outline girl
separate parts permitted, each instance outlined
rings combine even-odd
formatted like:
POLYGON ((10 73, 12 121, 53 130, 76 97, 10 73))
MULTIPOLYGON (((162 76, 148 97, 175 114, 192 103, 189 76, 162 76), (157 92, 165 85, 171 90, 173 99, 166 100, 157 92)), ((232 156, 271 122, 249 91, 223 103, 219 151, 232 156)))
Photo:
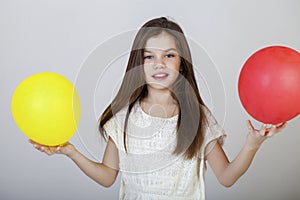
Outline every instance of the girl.
POLYGON ((223 140, 226 135, 202 100, 197 87, 188 43, 179 25, 163 17, 148 21, 138 32, 134 41, 123 82, 115 98, 102 114, 99 123, 99 129, 102 135, 108 140, 102 163, 93 162, 77 151, 75 147, 70 143, 57 147, 48 147, 32 142, 35 148, 50 155, 57 153, 64 154, 73 160, 85 174, 103 186, 108 187, 114 183, 119 171, 122 171, 120 194, 120 199, 205 199, 204 180, 205 160, 209 163, 214 173, 221 184, 228 187, 234 184, 247 170, 260 146, 266 138, 270 137, 282 130, 287 123, 276 124, 269 128, 264 124, 260 130, 256 130, 248 120, 249 133, 240 154, 230 163, 222 148, 223 140))

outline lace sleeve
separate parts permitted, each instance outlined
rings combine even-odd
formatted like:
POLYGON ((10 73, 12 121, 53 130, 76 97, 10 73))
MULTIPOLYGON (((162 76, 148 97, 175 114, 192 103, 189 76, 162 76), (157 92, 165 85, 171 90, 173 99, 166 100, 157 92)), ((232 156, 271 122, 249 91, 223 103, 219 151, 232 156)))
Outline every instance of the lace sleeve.
POLYGON ((116 115, 114 116, 104 124, 103 129, 104 127, 105 132, 113 141, 117 147, 118 149, 122 149, 124 145, 123 144, 123 129, 122 124, 124 124, 120 121, 122 121, 119 115, 116 115))
POLYGON ((207 156, 211 151, 216 143, 219 142, 220 145, 223 145, 224 141, 226 137, 226 134, 223 128, 219 125, 217 121, 210 111, 206 108, 205 109, 206 116, 207 118, 207 122, 208 122, 204 137, 204 140, 202 146, 201 153, 201 157, 207 157, 207 156))

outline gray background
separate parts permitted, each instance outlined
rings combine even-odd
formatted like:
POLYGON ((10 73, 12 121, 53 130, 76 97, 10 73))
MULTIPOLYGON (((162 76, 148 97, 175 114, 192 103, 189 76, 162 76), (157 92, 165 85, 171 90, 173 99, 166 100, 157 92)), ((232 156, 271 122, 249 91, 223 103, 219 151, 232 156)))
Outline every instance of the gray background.
MULTIPOLYGON (((77 86, 82 100, 83 113, 78 131, 71 140, 81 152, 92 159, 100 160, 104 145, 96 132, 97 118, 113 94, 105 94, 100 87, 109 86, 116 90, 126 63, 126 54, 129 50, 134 34, 123 44, 119 44, 122 48, 127 44, 126 49, 104 70, 103 66, 99 68, 99 72, 107 72, 106 79, 100 75, 96 84, 87 81, 89 73, 84 74, 83 69, 86 63, 90 61, 90 56, 98 49, 108 48, 103 44, 112 44, 112 51, 118 49, 115 38, 127 31, 134 31, 149 19, 163 15, 170 16, 181 25, 189 39, 203 48, 214 67, 212 71, 197 69, 199 79, 205 100, 228 135, 224 148, 229 158, 233 159, 244 144, 247 132, 245 121, 250 117, 241 106, 237 92, 237 82, 240 69, 247 58, 258 49, 271 45, 285 45, 300 51, 300 0, 264 0, 240 1, 236 0, 220 1, 166 1, 154 0, 150 1, 138 0, 127 1, 65 0, 58 1, 20 0, 2 1, 0 3, 0 69, 0 124, 2 129, 0 144, 0 199, 26 200, 43 199, 85 199, 89 200, 100 199, 118 199, 119 180, 109 189, 101 187, 87 177, 66 157, 59 155, 49 157, 36 151, 28 142, 26 138, 14 123, 11 113, 10 104, 13 91, 23 79, 35 73, 46 71, 53 71, 65 76, 77 86), (92 95, 92 101, 85 98, 92 95)), ((294 200, 300 198, 300 163, 299 148, 300 136, 298 131, 300 126, 299 117, 292 119, 283 133, 267 141, 261 148, 248 172, 231 188, 224 188, 218 183, 209 166, 206 175, 207 200, 223 199, 294 200)), ((192 57, 198 57, 195 50, 192 57)), ((95 69, 91 69, 91 76, 95 69)), ((258 127, 259 123, 253 122, 258 127)))

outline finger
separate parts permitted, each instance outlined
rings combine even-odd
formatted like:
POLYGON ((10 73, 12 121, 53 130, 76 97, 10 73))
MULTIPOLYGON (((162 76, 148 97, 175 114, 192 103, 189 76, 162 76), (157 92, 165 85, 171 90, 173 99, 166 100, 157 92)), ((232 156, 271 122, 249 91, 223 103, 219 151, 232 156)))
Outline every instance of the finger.
POLYGON ((63 147, 67 145, 67 143, 62 143, 64 144, 59 144, 58 147, 63 147))
POLYGON ((41 148, 42 146, 38 144, 34 143, 33 146, 34 148, 41 151, 41 148))
POLYGON ((247 120, 246 122, 249 130, 252 131, 254 131, 254 128, 250 120, 247 120))
POLYGON ((40 148, 41 151, 46 152, 48 151, 48 147, 42 146, 40 148))
POLYGON ((38 148, 40 145, 33 141, 34 140, 29 139, 28 142, 34 146, 32 147, 38 148))
POLYGON ((53 153, 51 151, 47 150, 44 152, 49 156, 53 155, 53 153))
POLYGON ((267 135, 268 137, 272 137, 277 131, 277 129, 276 125, 272 125, 268 134, 267 135))
POLYGON ((272 125, 271 132, 268 136, 270 136, 270 137, 276 134, 286 127, 287 126, 287 122, 284 122, 276 125, 272 125))
POLYGON ((281 129, 283 129, 287 126, 287 122, 282 122, 284 123, 278 124, 276 125, 277 129, 283 130, 281 129))
POLYGON ((57 153, 61 153, 61 147, 60 146, 56 148, 55 152, 57 153))
POLYGON ((28 140, 29 142, 30 143, 34 145, 35 144, 42 146, 43 145, 30 139, 28 140))
POLYGON ((45 151, 46 148, 47 147, 38 143, 33 142, 33 144, 34 148, 35 148, 41 151, 45 151))
POLYGON ((53 150, 52 152, 51 148, 47 147, 42 147, 44 153, 45 152, 47 155, 51 156, 49 155, 53 155, 53 150))
POLYGON ((268 131, 267 128, 267 124, 262 124, 260 131, 258 132, 261 136, 265 136, 268 131))

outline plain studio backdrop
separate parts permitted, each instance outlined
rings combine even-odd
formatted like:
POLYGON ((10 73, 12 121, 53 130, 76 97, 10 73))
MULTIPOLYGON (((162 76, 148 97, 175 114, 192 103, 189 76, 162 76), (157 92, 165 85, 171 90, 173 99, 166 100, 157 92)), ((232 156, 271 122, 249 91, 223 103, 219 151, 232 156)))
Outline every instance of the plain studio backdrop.
MULTIPOLYGON (((46 71, 53 71, 66 77, 76 85, 82 101, 82 113, 79 128, 70 141, 83 153, 93 160, 101 160, 104 145, 97 131, 97 119, 117 89, 125 69, 128 55, 136 30, 145 22, 155 17, 168 16, 181 25, 191 45, 193 59, 197 62, 196 72, 202 94, 204 99, 226 131, 227 135, 224 148, 231 160, 236 156, 244 143, 247 133, 246 119, 252 119, 257 129, 261 125, 250 117, 240 104, 237 87, 239 73, 246 59, 257 50, 270 45, 284 45, 300 51, 300 0, 254 0, 250 1, 228 0, 195 1, 157 0, 148 1, 140 0, 120 1, 112 0, 107 1, 91 0, 82 1, 76 0, 0 0, 0 68, 0 122, 1 126, 0 153, 0 200, 19 200, 49 199, 74 200, 117 199, 120 185, 119 178, 111 188, 104 188, 97 184, 82 173, 71 160, 61 155, 57 155, 50 157, 37 151, 27 142, 27 138, 16 126, 11 113, 11 97, 18 84, 27 77, 35 73, 46 71)), ((280 134, 265 142, 257 154, 248 172, 231 188, 225 188, 218 183, 209 166, 206 173, 207 200, 229 200, 233 199, 250 200, 295 200, 300 198, 300 158, 299 154, 300 150, 300 118, 297 117, 290 121, 287 128, 280 134)), ((256 98, 269 98, 266 92, 266 96, 256 98)))

